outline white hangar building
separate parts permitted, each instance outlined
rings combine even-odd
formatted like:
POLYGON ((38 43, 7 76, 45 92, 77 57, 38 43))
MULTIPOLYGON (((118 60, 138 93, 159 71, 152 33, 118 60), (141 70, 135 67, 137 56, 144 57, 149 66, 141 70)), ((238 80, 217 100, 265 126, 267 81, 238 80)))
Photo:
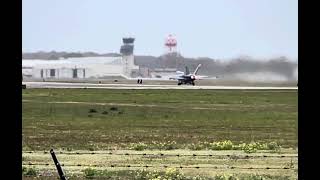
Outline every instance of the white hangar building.
POLYGON ((124 68, 121 62, 123 57, 80 57, 78 58, 69 58, 61 60, 22 60, 22 64, 23 70, 22 68, 23 75, 28 76, 34 78, 68 79, 77 78, 79 79, 84 78, 101 78, 107 76, 122 76, 123 74, 124 68))
POLYGON ((22 72, 23 76, 28 77, 34 79, 75 79, 98 78, 105 78, 109 76, 121 76, 125 78, 135 77, 139 72, 139 66, 134 65, 133 45, 134 39, 132 38, 123 38, 123 44, 121 47, 120 52, 122 56, 116 57, 76 57, 57 60, 34 60, 36 59, 31 60, 23 59, 22 62, 22 72))

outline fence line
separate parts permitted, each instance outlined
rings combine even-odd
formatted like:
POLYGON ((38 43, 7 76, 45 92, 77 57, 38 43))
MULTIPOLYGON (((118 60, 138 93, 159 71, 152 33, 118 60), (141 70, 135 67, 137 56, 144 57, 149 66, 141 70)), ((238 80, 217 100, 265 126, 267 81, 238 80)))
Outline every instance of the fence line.
MULTIPOLYGON (((116 164, 106 165, 96 165, 78 164, 61 164, 61 166, 72 167, 76 166, 81 167, 102 167, 121 168, 165 168, 171 168, 190 169, 249 169, 247 170, 263 169, 269 170, 275 169, 279 170, 281 169, 294 170, 294 168, 284 167, 242 167, 230 166, 226 167, 210 166, 169 166, 165 165, 161 166, 147 165, 120 165, 116 164)), ((32 163, 28 162, 30 163, 24 164, 21 165, 38 166, 54 166, 53 164, 45 163, 32 163)))
MULTIPOLYGON (((197 157, 195 156, 212 157, 225 157, 223 156, 230 157, 242 157, 246 158, 255 157, 253 158, 260 157, 267 158, 271 157, 276 158, 295 157, 298 157, 298 155, 238 155, 228 154, 224 155, 212 154, 169 154, 159 153, 155 154, 145 153, 122 153, 102 152, 63 152, 59 151, 61 152, 56 152, 56 154, 76 155, 100 155, 98 154, 106 155, 110 155, 129 156, 174 156, 179 157, 186 156, 190 156, 197 157)), ((31 154, 36 152, 30 151, 26 152, 23 153, 31 154)), ((50 153, 45 151, 42 153, 46 154, 50 153)))

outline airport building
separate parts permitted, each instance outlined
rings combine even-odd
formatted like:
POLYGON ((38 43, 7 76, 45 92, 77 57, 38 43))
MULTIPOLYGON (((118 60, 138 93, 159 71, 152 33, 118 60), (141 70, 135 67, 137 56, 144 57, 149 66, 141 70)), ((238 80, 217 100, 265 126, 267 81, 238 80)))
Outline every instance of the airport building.
POLYGON ((76 58, 69 58, 61 60, 23 60, 23 69, 22 71, 23 75, 36 79, 74 79, 97 78, 102 78, 108 76, 122 76, 123 71, 123 67, 121 63, 121 57, 78 57, 76 58))
POLYGON ((156 78, 164 78, 169 79, 165 77, 170 77, 176 74, 176 70, 177 72, 176 68, 154 68, 156 69, 152 69, 154 70, 150 73, 151 77, 156 78))
POLYGON ((134 38, 123 38, 123 44, 120 49, 121 56, 117 57, 75 57, 57 60, 40 60, 42 59, 34 60, 36 59, 31 60, 23 59, 22 62, 22 73, 24 77, 35 79, 75 79, 98 78, 106 78, 110 77, 119 76, 127 78, 135 77, 139 75, 139 66, 134 65, 134 56, 133 52, 134 46, 134 38))

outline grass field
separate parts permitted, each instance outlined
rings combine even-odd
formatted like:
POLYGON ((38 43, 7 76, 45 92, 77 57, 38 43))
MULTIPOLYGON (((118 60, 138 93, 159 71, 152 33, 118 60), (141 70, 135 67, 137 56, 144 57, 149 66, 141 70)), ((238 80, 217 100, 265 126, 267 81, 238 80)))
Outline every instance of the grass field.
MULTIPOLYGON (((190 145, 209 142, 229 140, 236 144, 242 143, 259 142, 263 143, 276 142, 284 149, 292 148, 287 152, 295 155, 298 141, 297 134, 297 90, 114 90, 92 89, 27 89, 22 91, 23 112, 22 131, 24 152, 29 151, 47 151, 53 148, 59 151, 72 152, 80 150, 89 151, 129 151, 133 144, 145 143, 147 147, 143 152, 150 150, 158 151, 156 144, 171 144, 170 148, 191 153, 190 145)), ((278 165, 279 159, 246 161, 237 165, 261 164, 278 165)), ((203 160, 192 162, 196 164, 219 164, 217 160, 203 160)), ((24 162, 42 162, 41 158, 28 157, 24 162)), ((144 159, 143 161, 131 159, 133 164, 138 163, 154 163, 154 161, 144 159)), ((183 161, 179 160, 169 161, 168 164, 188 164, 188 160, 183 161)), ((292 159, 282 159, 280 163, 289 163, 292 159)), ((277 171, 272 175, 279 175, 283 171, 277 171)), ((222 163, 232 162, 226 160, 222 163)), ((202 174, 208 174, 208 170, 202 174)), ((296 165, 297 159, 293 160, 296 165)))

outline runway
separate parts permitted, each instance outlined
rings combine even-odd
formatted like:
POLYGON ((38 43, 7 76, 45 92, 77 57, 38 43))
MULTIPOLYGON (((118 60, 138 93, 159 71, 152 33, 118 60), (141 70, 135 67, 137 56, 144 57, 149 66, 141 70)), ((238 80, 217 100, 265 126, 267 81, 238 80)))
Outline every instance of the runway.
POLYGON ((269 90, 281 90, 298 89, 298 87, 279 87, 273 86, 275 87, 251 86, 203 86, 180 85, 182 86, 174 85, 153 85, 147 84, 149 85, 137 84, 106 84, 84 83, 72 83, 50 82, 24 82, 22 83, 26 85, 27 89, 30 88, 65 88, 96 89, 237 89, 242 90, 251 89, 256 90, 260 89, 265 90, 271 89, 269 90))

